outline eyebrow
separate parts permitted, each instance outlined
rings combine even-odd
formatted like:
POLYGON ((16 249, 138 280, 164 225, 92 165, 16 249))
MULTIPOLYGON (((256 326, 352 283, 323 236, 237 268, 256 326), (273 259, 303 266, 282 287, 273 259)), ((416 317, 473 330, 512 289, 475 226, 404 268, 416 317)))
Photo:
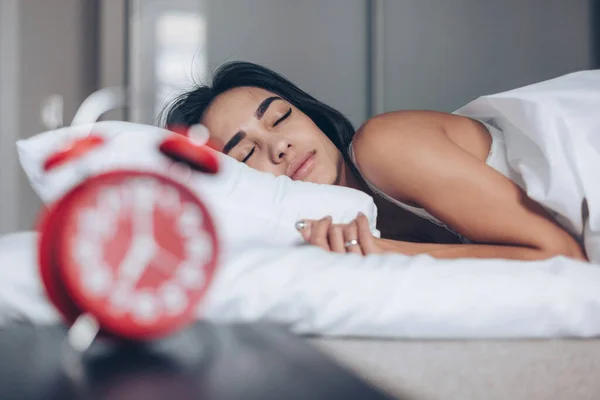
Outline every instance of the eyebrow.
POLYGON ((282 100, 282 98, 278 96, 271 96, 262 101, 260 105, 258 107, 255 113, 255 117, 260 120, 263 116, 272 102, 276 100, 282 100))
POLYGON ((246 133, 243 131, 238 131, 225 145, 223 149, 223 154, 227 154, 242 140, 246 137, 246 133))
MULTIPOLYGON (((282 98, 278 96, 271 96, 262 101, 255 112, 254 116, 259 120, 262 118, 272 102, 276 100, 282 100, 282 98)), ((223 149, 223 153, 227 154, 242 140, 246 137, 246 133, 240 130, 226 143, 223 149)))

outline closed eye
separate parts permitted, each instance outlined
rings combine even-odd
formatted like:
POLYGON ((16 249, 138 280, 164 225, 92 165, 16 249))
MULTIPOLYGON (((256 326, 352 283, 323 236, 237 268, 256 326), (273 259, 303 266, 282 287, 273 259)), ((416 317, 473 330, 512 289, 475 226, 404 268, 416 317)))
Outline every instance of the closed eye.
POLYGON ((251 151, 248 154, 242 161, 242 163, 246 163, 248 161, 255 151, 256 147, 253 147, 251 151))
POLYGON ((291 107, 285 114, 274 123, 273 127, 275 127, 276 126, 282 122, 290 116, 292 112, 292 111, 291 107))

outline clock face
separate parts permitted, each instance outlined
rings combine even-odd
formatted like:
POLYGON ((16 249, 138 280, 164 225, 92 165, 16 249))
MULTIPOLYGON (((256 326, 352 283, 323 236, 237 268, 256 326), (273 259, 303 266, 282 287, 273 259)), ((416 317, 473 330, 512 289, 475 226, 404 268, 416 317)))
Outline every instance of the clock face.
POLYGON ((209 285, 217 262, 218 244, 211 218, 204 206, 187 188, 160 175, 122 171, 103 174, 90 178, 68 195, 62 208, 56 262, 60 264, 65 285, 80 308, 94 314, 103 328, 112 333, 132 338, 150 338, 167 334, 196 318, 198 305, 209 285))

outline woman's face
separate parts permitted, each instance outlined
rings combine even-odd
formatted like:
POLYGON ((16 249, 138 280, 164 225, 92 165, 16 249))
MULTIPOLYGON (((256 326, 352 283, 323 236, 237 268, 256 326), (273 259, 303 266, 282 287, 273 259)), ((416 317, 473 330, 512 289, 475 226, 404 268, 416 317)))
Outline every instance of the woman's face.
POLYGON ((280 97, 263 89, 252 87, 241 87, 232 89, 219 95, 208 108, 201 121, 209 130, 212 141, 217 149, 258 170, 276 175, 286 175, 295 180, 326 184, 338 184, 344 158, 336 147, 308 116, 280 97))

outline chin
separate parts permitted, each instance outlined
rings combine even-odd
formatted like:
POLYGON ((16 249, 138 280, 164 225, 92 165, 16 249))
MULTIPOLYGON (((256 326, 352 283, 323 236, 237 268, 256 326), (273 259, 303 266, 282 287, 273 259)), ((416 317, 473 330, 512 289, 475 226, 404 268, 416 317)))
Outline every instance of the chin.
POLYGON ((332 181, 334 181, 327 176, 322 174, 313 173, 300 181, 304 182, 320 184, 333 184, 332 181))
POLYGON ((334 173, 331 173, 327 174, 323 174, 316 179, 315 178, 314 183, 330 185, 338 185, 339 183, 339 175, 334 173))

